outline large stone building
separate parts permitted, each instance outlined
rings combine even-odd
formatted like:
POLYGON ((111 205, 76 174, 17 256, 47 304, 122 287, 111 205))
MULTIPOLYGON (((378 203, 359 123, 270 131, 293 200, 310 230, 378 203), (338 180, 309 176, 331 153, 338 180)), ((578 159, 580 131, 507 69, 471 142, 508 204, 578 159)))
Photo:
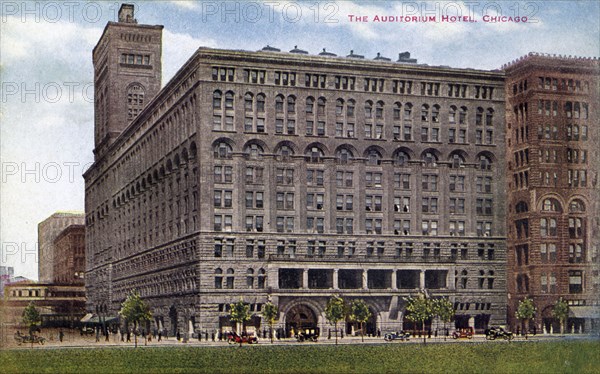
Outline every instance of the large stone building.
POLYGON ((332 294, 365 299, 374 314, 367 331, 402 329, 405 306, 404 298, 424 289, 433 297, 448 296, 456 307, 456 326, 474 325, 478 329, 506 321, 506 292, 504 76, 502 72, 419 65, 405 53, 395 62, 381 56, 369 60, 352 52, 344 58, 325 51, 313 56, 296 48, 287 53, 268 46, 257 52, 200 48, 161 90, 161 26, 138 25, 131 6, 122 6, 118 22, 109 22, 93 54, 95 73, 95 163, 86 173, 86 285, 89 311, 107 308, 114 315, 130 290, 137 289, 152 308, 155 326, 168 329, 170 333, 231 328, 227 317, 229 304, 243 298, 256 316, 249 324, 259 327, 261 307, 270 299, 280 307, 280 327, 287 329, 312 326, 329 328, 324 315, 325 304, 332 294))
POLYGON ((600 190, 598 184, 600 165, 599 157, 600 141, 598 123, 599 98, 598 94, 600 67, 598 59, 531 54, 505 66, 507 99, 508 221, 508 267, 509 316, 513 326, 518 325, 513 316, 519 301, 526 297, 532 297, 538 310, 534 323, 538 329, 558 331, 558 321, 552 317, 553 306, 561 296, 571 308, 567 331, 587 331, 600 329, 599 296, 600 287, 598 251, 600 247, 600 190))
POLYGON ((85 221, 85 216, 83 212, 57 212, 38 224, 38 278, 40 283, 50 283, 54 281, 54 271, 55 253, 56 249, 54 243, 59 234, 67 227, 74 224, 83 225, 85 221))

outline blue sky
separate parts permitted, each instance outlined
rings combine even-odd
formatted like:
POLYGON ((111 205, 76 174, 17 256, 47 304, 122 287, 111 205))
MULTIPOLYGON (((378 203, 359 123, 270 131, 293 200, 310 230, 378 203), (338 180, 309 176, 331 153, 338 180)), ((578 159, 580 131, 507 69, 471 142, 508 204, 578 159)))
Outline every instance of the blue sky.
MULTIPOLYGON (((288 51, 296 46, 316 54, 324 48, 339 55, 347 55, 350 50, 373 59, 378 53, 396 60, 399 52, 408 51, 421 63, 467 68, 494 69, 531 51, 580 56, 600 56, 600 1, 467 1, 392 1, 386 2, 326 1, 272 1, 268 2, 176 1, 135 1, 138 23, 164 25, 163 44, 163 86, 199 46, 233 49, 258 50, 268 44, 288 51), (466 23, 429 22, 425 23, 373 22, 373 16, 417 16, 434 15, 439 21, 442 15, 458 15, 471 15, 478 22, 466 23), (527 22, 483 22, 483 16, 528 16, 527 22), (349 15, 367 16, 370 22, 349 22, 349 15)), ((0 153, 2 170, 0 212, 1 264, 15 267, 15 274, 37 279, 37 224, 56 210, 84 210, 84 184, 81 175, 93 159, 93 73, 91 53, 107 21, 115 21, 119 2, 5 2, 0 3, 0 62, 1 66, 0 111, 0 153)))

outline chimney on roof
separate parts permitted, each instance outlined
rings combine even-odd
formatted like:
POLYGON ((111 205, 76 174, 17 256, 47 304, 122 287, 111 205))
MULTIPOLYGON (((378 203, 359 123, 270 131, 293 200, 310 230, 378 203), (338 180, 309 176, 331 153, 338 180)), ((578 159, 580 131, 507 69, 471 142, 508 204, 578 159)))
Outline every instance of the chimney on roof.
POLYGON ((132 4, 122 4, 119 10, 118 15, 118 22, 123 23, 132 23, 136 24, 138 22, 137 21, 134 17, 134 5, 132 4))

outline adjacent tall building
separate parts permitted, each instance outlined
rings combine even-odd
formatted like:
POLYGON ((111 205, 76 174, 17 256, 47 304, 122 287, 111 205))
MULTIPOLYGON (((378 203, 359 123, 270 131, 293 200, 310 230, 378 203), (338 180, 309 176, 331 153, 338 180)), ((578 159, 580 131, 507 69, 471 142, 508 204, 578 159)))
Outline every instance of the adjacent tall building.
POLYGON ((54 263, 57 258, 55 255, 56 250, 54 242, 60 233, 66 228, 71 225, 77 224, 84 225, 84 212, 56 212, 45 220, 38 224, 38 246, 39 250, 38 267, 38 278, 40 283, 52 283, 54 280, 54 263))
POLYGON ((518 324, 513 315, 521 299, 531 296, 538 310, 534 323, 540 329, 558 331, 558 322, 552 315, 553 306, 560 297, 566 300, 570 307, 567 331, 588 331, 600 329, 599 293, 600 285, 598 251, 600 247, 600 191, 598 183, 600 169, 598 113, 600 65, 598 59, 546 55, 531 53, 505 67, 507 100, 508 220, 508 265, 509 319, 514 327, 518 324))
POLYGON ((447 296, 455 303, 457 327, 485 328, 489 324, 503 324, 506 317, 506 285, 504 72, 419 65, 405 53, 396 62, 379 55, 372 60, 353 53, 341 58, 325 50, 316 56, 296 48, 287 53, 268 46, 257 52, 199 48, 164 88, 160 90, 161 27, 136 24, 131 6, 122 6, 118 22, 109 22, 94 52, 96 100, 94 165, 86 172, 86 283, 89 310, 106 310, 115 315, 128 292, 136 288, 152 307, 155 327, 184 332, 229 330, 228 305, 242 297, 256 316, 248 324, 261 329, 260 308, 269 300, 280 306, 280 328, 329 327, 324 316, 325 303, 332 294, 364 299, 374 315, 367 325, 368 332, 403 329, 406 297, 425 289, 432 297, 447 296))

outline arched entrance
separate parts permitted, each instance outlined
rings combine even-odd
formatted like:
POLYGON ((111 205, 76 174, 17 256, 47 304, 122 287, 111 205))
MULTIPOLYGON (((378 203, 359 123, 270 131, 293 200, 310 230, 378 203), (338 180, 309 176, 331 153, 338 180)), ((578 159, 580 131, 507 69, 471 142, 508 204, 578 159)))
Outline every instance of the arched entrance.
POLYGON ((169 314, 171 326, 171 332, 172 336, 176 336, 178 329, 178 314, 177 310, 174 305, 172 306, 171 306, 169 310, 169 314))
POLYGON ((316 313, 308 306, 304 304, 300 304, 291 308, 286 314, 285 318, 285 322, 286 336, 290 336, 292 329, 293 329, 295 333, 299 329, 314 329, 318 327, 318 321, 316 313))

